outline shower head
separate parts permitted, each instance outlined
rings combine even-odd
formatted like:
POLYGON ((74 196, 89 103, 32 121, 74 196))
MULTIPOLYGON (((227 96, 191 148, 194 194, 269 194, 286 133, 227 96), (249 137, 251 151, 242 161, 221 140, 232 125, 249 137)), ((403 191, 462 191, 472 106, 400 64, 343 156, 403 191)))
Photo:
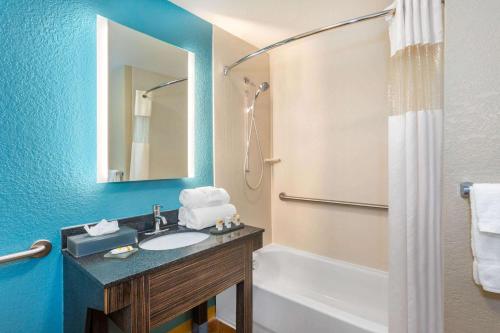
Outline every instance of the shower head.
POLYGON ((255 100, 259 95, 260 93, 265 91, 269 89, 269 85, 270 86, 268 82, 264 82, 260 84, 258 89, 257 90, 255 94, 255 100))

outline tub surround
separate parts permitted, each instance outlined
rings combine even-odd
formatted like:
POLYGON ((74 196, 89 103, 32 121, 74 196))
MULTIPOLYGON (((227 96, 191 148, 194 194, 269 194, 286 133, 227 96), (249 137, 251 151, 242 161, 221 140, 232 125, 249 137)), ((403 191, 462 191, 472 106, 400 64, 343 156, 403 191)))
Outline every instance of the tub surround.
MULTIPOLYGON (((252 312, 252 252, 262 246, 263 229, 247 226, 242 229, 220 236, 211 235, 206 240, 191 246, 165 251, 150 251, 141 249, 129 258, 121 260, 103 258, 103 252, 80 258, 74 258, 64 247, 68 235, 78 233, 82 226, 62 229, 64 273, 64 328, 66 332, 88 331, 107 332, 107 317, 126 332, 148 332, 150 328, 158 326, 191 309, 199 312, 198 306, 203 309, 206 301, 231 286, 236 284, 238 292, 237 326, 239 332, 251 332, 252 312)), ((189 232, 185 227, 170 223, 168 233, 189 232)), ((138 217, 136 221, 138 229, 145 230, 147 215, 138 217)), ((119 220, 120 225, 134 226, 134 219, 119 220)), ((175 210, 161 214, 171 218, 176 215, 175 210)), ((139 241, 149 237, 140 231, 139 241)), ((209 234, 209 229, 199 231, 209 234)))
MULTIPOLYGON (((253 92, 253 88, 244 84, 244 76, 256 84, 270 80, 269 71, 269 55, 265 54, 261 56, 243 64, 229 76, 222 75, 224 65, 228 64, 257 49, 253 46, 216 26, 213 26, 213 72, 214 128, 214 182, 216 186, 225 188, 231 195, 231 200, 238 208, 239 214, 245 217, 245 222, 258 227, 266 229, 264 236, 264 245, 272 242, 271 225, 271 167, 265 164, 265 170, 261 187, 256 191, 250 190, 245 184, 242 171, 245 152, 245 125, 248 121, 247 114, 244 110, 247 102, 245 98, 245 88, 253 92)), ((257 117, 256 122, 258 128, 262 146, 264 158, 272 157, 271 132, 272 109, 271 104, 271 95, 267 93, 260 95, 256 102, 257 117)), ((252 157, 257 157, 258 151, 254 141, 249 149, 252 157)), ((251 158, 251 170, 258 170, 257 158, 251 158)))
MULTIPOLYGON (((272 242, 321 255, 387 271, 388 263, 387 212, 373 209, 294 202, 286 202, 279 199, 279 192, 285 192, 292 195, 348 201, 386 204, 388 183, 387 172, 387 80, 389 53, 389 42, 386 23, 382 18, 350 27, 275 49, 270 53, 271 85, 273 116, 273 152, 283 160, 273 167, 271 199, 272 215, 272 242), (315 223, 302 223, 305 216, 315 223)), ((376 12, 390 4, 389 0, 347 1, 335 1, 335 11, 331 10, 331 1, 321 1, 310 16, 329 24, 364 13, 376 12)))

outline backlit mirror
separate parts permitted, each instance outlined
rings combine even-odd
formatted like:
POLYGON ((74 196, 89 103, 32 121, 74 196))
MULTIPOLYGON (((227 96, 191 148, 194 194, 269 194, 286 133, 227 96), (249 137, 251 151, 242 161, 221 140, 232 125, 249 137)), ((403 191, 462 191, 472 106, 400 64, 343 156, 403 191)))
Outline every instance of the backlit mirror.
POLYGON ((193 176, 194 104, 194 54, 172 45, 99 16, 97 20, 97 86, 98 90, 97 125, 97 166, 98 182, 114 182, 181 178, 193 176))

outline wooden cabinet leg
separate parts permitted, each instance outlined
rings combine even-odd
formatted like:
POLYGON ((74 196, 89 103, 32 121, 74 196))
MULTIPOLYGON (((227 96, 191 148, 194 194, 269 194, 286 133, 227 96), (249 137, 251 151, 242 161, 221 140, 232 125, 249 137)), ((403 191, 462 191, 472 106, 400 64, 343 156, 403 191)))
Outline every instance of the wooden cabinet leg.
POLYGON ((131 282, 131 294, 130 317, 130 333, 148 333, 150 329, 150 319, 149 296, 149 276, 142 276, 135 279, 131 282))
POLYGON ((208 331, 208 302, 205 302, 192 309, 192 333, 207 333, 208 331))
POLYGON ((237 284, 236 288, 237 292, 236 309, 236 333, 252 333, 252 284, 247 281, 244 281, 237 284))
POLYGON ((101 311, 89 308, 87 311, 87 315, 85 329, 85 333, 108 333, 108 324, 106 315, 101 311))
POLYGON ((247 241, 245 264, 245 277, 243 281, 237 284, 236 289, 237 294, 236 297, 236 329, 237 333, 252 333, 253 318, 252 309, 253 304, 252 295, 253 282, 252 281, 252 270, 253 262, 252 257, 253 247, 251 243, 247 241))

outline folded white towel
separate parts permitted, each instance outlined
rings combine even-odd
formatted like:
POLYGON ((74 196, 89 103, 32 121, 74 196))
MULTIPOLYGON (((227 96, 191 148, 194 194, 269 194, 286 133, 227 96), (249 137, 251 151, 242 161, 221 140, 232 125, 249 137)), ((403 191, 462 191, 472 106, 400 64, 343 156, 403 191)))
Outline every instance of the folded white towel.
POLYGON ((222 219, 225 217, 234 215, 236 213, 236 209, 234 205, 230 204, 225 204, 219 206, 205 207, 190 209, 185 207, 181 207, 179 211, 179 224, 184 225, 189 228, 198 230, 206 228, 212 226, 214 226, 217 219, 222 219))
POLYGON ((205 187, 201 187, 193 189, 186 189, 181 191, 179 198, 180 203, 185 207, 190 209, 223 205, 230 203, 230 197, 228 193, 223 189, 210 186, 205 187))
POLYGON ((178 217, 178 225, 185 226, 186 226, 186 222, 189 215, 189 209, 185 207, 181 207, 179 208, 178 217))
MULTIPOLYGON (((486 207, 478 204, 477 190, 476 185, 473 185, 470 192, 472 224, 471 225, 471 245, 474 258, 473 267, 473 276, 476 283, 482 286, 484 290, 492 292, 500 293, 500 234, 496 233, 481 231, 479 226, 481 213, 477 207, 486 207)), ((492 230, 487 223, 488 227, 484 230, 492 230)))
POLYGON ((475 213, 479 230, 483 232, 495 233, 500 234, 500 184, 475 184, 471 187, 474 193, 473 198, 471 196, 471 203, 474 214, 475 213))

